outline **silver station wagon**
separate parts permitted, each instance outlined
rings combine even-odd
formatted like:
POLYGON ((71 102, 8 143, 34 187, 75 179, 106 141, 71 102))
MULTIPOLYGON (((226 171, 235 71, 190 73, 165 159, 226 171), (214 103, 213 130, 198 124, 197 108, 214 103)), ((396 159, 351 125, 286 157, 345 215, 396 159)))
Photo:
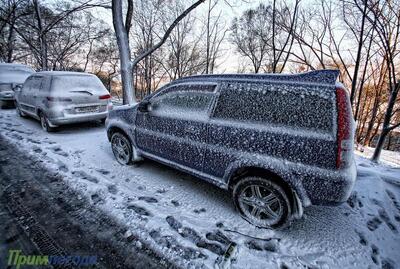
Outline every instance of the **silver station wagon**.
POLYGON ((85 73, 73 72, 47 71, 33 74, 26 80, 21 89, 17 90, 15 94, 17 111, 22 118, 27 115, 40 120, 43 129, 49 132, 54 130, 57 126, 67 124, 99 120, 104 121, 111 105, 111 96, 100 80, 94 75, 85 73))
POLYGON ((30 76, 31 74, 35 72, 32 68, 22 64, 6 63, 0 63, 0 107, 3 107, 14 104, 14 90, 25 82, 26 78, 30 76))

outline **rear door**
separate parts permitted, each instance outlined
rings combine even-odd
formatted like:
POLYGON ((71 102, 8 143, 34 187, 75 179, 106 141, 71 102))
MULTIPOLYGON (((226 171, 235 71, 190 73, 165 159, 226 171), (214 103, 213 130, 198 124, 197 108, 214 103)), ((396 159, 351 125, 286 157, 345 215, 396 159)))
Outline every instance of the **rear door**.
POLYGON ((22 100, 23 98, 23 106, 24 110, 31 114, 35 114, 36 110, 36 102, 38 94, 38 92, 41 86, 42 81, 42 77, 38 76, 34 75, 36 76, 32 76, 26 81, 28 82, 26 85, 24 84, 22 95, 23 94, 22 100))
POLYGON ((152 110, 149 112, 138 112, 136 124, 136 139, 139 149, 175 163, 186 166, 195 170, 202 171, 207 135, 207 125, 209 118, 209 110, 215 94, 214 91, 216 85, 212 84, 183 84, 171 87, 157 94, 150 99, 152 110))
POLYGON ((52 81, 52 97, 62 100, 68 100, 69 105, 68 108, 68 113, 74 114, 98 112, 104 112, 107 108, 107 104, 110 99, 110 95, 102 83, 97 77, 90 75, 63 75, 54 77, 52 81))

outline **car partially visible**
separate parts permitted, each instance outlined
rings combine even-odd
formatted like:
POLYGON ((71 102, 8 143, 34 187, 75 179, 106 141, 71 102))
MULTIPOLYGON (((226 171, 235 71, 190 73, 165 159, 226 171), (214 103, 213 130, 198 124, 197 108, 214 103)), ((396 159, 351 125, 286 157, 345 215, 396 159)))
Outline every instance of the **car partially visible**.
POLYGON ((21 64, 9 63, 0 63, 0 107, 11 105, 14 103, 14 92, 17 88, 22 86, 28 76, 35 72, 33 69, 26 65, 21 64))
POLYGON ((43 129, 48 132, 61 125, 83 122, 95 121, 99 120, 104 121, 107 116, 109 108, 111 105, 111 96, 98 77, 92 74, 80 72, 48 71, 36 73, 27 78, 22 88, 16 92, 16 109, 20 116, 30 116, 40 121, 43 129))

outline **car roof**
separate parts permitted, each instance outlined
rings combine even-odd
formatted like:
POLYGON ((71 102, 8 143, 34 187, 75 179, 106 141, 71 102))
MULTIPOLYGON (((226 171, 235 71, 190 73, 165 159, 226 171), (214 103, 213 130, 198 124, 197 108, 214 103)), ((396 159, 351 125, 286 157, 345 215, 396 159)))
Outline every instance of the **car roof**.
POLYGON ((0 63, 0 67, 23 67, 24 69, 28 68, 32 70, 33 72, 34 70, 29 66, 24 64, 14 63, 0 63))
POLYGON ((93 74, 82 72, 63 71, 40 71, 42 72, 38 72, 34 75, 38 75, 55 76, 94 76, 93 74))
POLYGON ((0 66, 17 66, 26 67, 30 67, 28 66, 23 64, 15 63, 0 63, 0 66))
POLYGON ((261 74, 224 74, 198 75, 181 78, 173 82, 174 83, 195 82, 210 82, 233 81, 250 82, 277 81, 303 83, 312 84, 335 85, 337 79, 339 75, 339 70, 332 70, 327 69, 323 70, 317 70, 303 73, 295 74, 273 74, 269 73, 261 74))

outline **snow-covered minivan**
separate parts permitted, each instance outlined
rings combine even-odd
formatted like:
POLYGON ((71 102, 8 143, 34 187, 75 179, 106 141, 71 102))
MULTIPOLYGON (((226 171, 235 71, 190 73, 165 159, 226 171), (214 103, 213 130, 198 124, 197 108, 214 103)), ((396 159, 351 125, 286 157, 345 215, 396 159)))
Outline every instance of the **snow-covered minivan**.
POLYGON ((14 104, 14 91, 23 84, 28 76, 35 72, 32 68, 22 64, 8 63, 0 63, 0 107, 12 105, 14 104))
POLYGON ((336 205, 348 200, 356 177, 356 171, 353 153, 353 129, 354 123, 349 98, 343 85, 336 82, 339 72, 335 70, 322 70, 292 75, 261 74, 205 75, 183 78, 166 85, 134 106, 120 106, 111 111, 106 121, 107 133, 116 159, 123 165, 146 157, 187 172, 232 192, 234 202, 241 215, 247 220, 258 227, 275 228, 285 225, 292 219, 302 217, 303 207, 314 205, 336 205))
POLYGON ((27 115, 40 120, 42 127, 45 131, 53 131, 56 126, 74 123, 101 120, 105 120, 111 103, 111 96, 98 77, 92 74, 80 72, 50 71, 36 72, 28 78, 23 85, 22 89, 16 92, 16 108, 19 115, 23 117, 27 115))

